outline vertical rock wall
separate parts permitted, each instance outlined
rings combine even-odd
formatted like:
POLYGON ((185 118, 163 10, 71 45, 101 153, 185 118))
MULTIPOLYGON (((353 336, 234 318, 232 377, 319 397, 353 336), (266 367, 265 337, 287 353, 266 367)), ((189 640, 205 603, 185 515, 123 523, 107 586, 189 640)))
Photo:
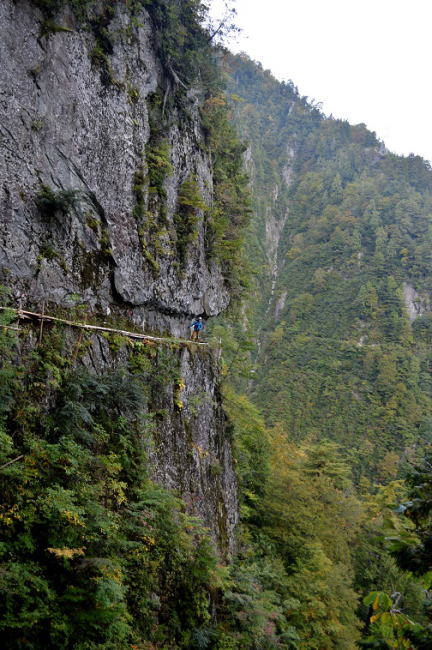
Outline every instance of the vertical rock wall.
MULTIPOLYGON (((235 529, 238 519, 238 507, 236 481, 232 460, 231 443, 227 430, 226 417, 222 408, 219 387, 219 375, 218 352, 210 348, 195 346, 164 345, 154 349, 154 370, 149 377, 148 396, 148 412, 150 416, 152 439, 149 450, 153 478, 162 485, 173 490, 184 498, 188 513, 200 517, 211 533, 222 555, 226 557, 233 554, 235 529)), ((82 360, 85 366, 99 374, 126 365, 134 351, 126 342, 120 349, 110 344, 110 337, 96 335, 90 338, 88 349, 82 360)))
MULTIPOLYGON (((80 303, 96 318, 122 318, 143 328, 185 335, 192 314, 215 315, 228 305, 229 294, 217 262, 206 257, 204 210, 199 210, 194 241, 189 243, 184 261, 179 260, 175 218, 181 186, 192 176, 205 202, 212 194, 212 177, 199 115, 199 88, 186 94, 182 111, 171 103, 164 113, 163 139, 169 170, 162 182, 163 219, 158 214, 162 199, 153 195, 149 183, 149 154, 153 137, 150 113, 156 97, 163 98, 168 83, 155 53, 151 21, 145 11, 133 20, 127 10, 121 10, 105 24, 113 47, 109 54, 102 53, 94 32, 80 28, 69 8, 60 12, 46 34, 43 15, 30 1, 5 0, 0 6, 0 282, 11 290, 14 305, 66 309, 80 303)), ((213 352, 194 349, 173 350, 179 365, 178 385, 168 384, 148 406, 155 415, 154 440, 151 453, 155 477, 161 484, 179 491, 193 514, 201 516, 224 554, 233 552, 237 505, 235 478, 218 387, 218 364, 213 352)), ((95 336, 82 363, 99 373, 119 363, 103 338, 95 336)))
POLYGON ((179 331, 180 323, 196 312, 215 316, 230 300, 218 264, 205 258, 205 220, 201 210, 194 243, 189 247, 184 264, 178 263, 176 246, 178 239, 173 219, 180 187, 193 174, 205 200, 211 194, 212 180, 210 165, 205 150, 198 108, 199 90, 189 92, 181 115, 176 107, 164 116, 164 138, 171 170, 164 181, 165 209, 164 223, 156 223, 153 234, 147 233, 145 220, 151 216, 146 153, 151 135, 148 111, 157 91, 163 95, 166 82, 152 45, 152 26, 145 11, 134 22, 127 11, 117 13, 107 26, 113 53, 104 55, 92 31, 79 28, 67 8, 57 16, 52 32, 41 37, 42 14, 28 2, 7 1, 0 3, 0 127, 2 155, 0 159, 0 207, 1 215, 0 272, 3 283, 12 277, 15 291, 68 306, 77 294, 94 308, 104 312, 116 305, 131 307, 134 321, 179 331), (37 207, 43 185, 58 194, 69 193, 71 205, 46 219, 37 207), (137 174, 142 174, 143 218, 136 217, 137 174))

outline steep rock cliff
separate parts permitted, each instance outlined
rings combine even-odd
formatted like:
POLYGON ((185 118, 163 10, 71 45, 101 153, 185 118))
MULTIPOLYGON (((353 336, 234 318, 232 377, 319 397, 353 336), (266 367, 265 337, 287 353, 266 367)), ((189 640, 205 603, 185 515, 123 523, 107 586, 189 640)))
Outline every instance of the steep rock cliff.
MULTIPOLYGON (((0 5, 0 104, 1 108, 0 209, 1 217, 0 282, 10 289, 11 305, 67 311, 81 304, 80 318, 92 316, 96 323, 109 316, 111 325, 121 318, 127 325, 185 336, 191 314, 216 315, 229 304, 229 291, 218 261, 208 254, 206 205, 212 201, 213 176, 199 111, 203 93, 199 86, 183 91, 181 102, 172 101, 174 82, 163 67, 155 49, 153 24, 144 9, 134 14, 121 7, 107 17, 103 2, 96 6, 92 20, 83 27, 67 5, 49 19, 31 2, 7 0, 0 5)), ((147 411, 154 419, 154 441, 149 450, 155 480, 183 495, 189 512, 202 518, 224 556, 233 552, 237 505, 235 477, 218 386, 218 361, 216 351, 169 347, 165 361, 177 369, 162 384, 149 374, 152 396, 148 398, 147 411)), ((89 338, 85 354, 77 356, 76 364, 83 364, 98 376, 126 362, 133 352, 125 340, 114 349, 101 335, 89 338)), ((81 342, 78 334, 68 333, 62 354, 69 356, 81 342)))
MULTIPOLYGON (((129 11, 118 11, 107 23, 112 53, 103 53, 93 32, 78 27, 70 10, 65 9, 56 16, 51 32, 43 36, 43 14, 28 3, 7 1, 0 6, 2 80, 0 92, 2 111, 1 131, 3 155, 0 165, 2 226, 1 267, 3 279, 34 301, 46 300, 69 306, 76 293, 94 308, 105 312, 114 305, 131 307, 130 316, 137 323, 184 332, 184 319, 195 313, 216 314, 228 304, 228 293, 218 265, 207 258, 205 250, 205 218, 201 208, 193 241, 182 264, 178 263, 176 247, 179 239, 174 223, 179 189, 192 174, 204 199, 211 196, 212 176, 198 110, 199 89, 189 91, 181 116, 175 106, 155 128, 163 128, 162 142, 166 161, 158 159, 153 164, 169 168, 162 181, 164 213, 149 235, 147 222, 161 206, 149 205, 156 192, 149 184, 149 142, 153 136, 149 122, 150 102, 158 90, 163 94, 168 82, 153 49, 151 21, 143 10, 133 23, 129 11), (59 200, 69 191, 70 205, 65 209, 60 205, 48 216, 39 210, 42 187, 48 187, 59 200), (144 205, 134 211, 138 200, 144 205)), ((162 108, 154 120, 162 120, 162 108)))

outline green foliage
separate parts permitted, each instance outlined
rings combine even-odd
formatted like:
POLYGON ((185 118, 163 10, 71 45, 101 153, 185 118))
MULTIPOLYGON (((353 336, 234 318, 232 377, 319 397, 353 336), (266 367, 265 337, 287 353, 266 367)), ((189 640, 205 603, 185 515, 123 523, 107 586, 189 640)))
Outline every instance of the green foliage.
MULTIPOLYGON (((108 86, 115 82, 109 60, 113 50, 113 34, 108 28, 119 3, 130 13, 131 21, 129 33, 133 34, 134 23, 144 7, 149 14, 154 28, 154 43, 158 56, 173 87, 176 98, 180 98, 191 85, 198 82, 210 91, 220 86, 220 77, 216 70, 214 50, 211 45, 211 36, 205 26, 207 18, 207 7, 199 0, 185 0, 180 3, 173 3, 168 0, 126 0, 120 3, 116 0, 105 0, 102 4, 95 0, 31 0, 43 13, 46 18, 45 23, 56 27, 52 31, 63 31, 62 27, 56 25, 53 19, 63 7, 69 6, 74 13, 79 26, 90 28, 95 38, 95 46, 92 52, 92 63, 100 67, 102 83, 108 86)), ((137 97, 133 93, 132 102, 137 97)))
POLYGON ((408 284, 416 290, 422 303, 427 304, 432 271, 430 218, 432 203, 430 167, 419 159, 401 158, 383 153, 375 136, 364 127, 325 117, 289 84, 281 84, 267 72, 243 56, 227 57, 228 88, 231 93, 234 119, 244 137, 249 138, 254 167, 254 214, 245 245, 250 257, 257 259, 254 293, 249 302, 249 318, 261 344, 252 396, 271 425, 281 425, 292 440, 327 437, 346 447, 346 457, 353 462, 356 482, 363 475, 384 480, 394 477, 402 467, 399 461, 411 457, 414 440, 422 448, 429 438, 428 413, 432 406, 430 384, 425 371, 430 358, 428 346, 428 316, 422 316, 410 327, 404 296, 408 284), (279 239, 263 246, 270 230, 274 233, 280 228, 279 239), (261 256, 260 250, 273 251, 261 256), (275 221, 270 229, 269 216, 275 221))
POLYGON ((355 647, 361 620, 365 626, 361 647, 429 647, 428 595, 416 574, 430 568, 424 543, 430 534, 428 515, 414 531, 414 518, 403 526, 393 510, 405 492, 402 477, 414 458, 422 455, 431 438, 430 416, 432 388, 429 378, 430 342, 428 307, 430 301, 432 177, 429 165, 417 157, 400 158, 384 152, 378 140, 362 125, 352 126, 342 121, 327 118, 289 83, 280 83, 246 56, 225 55, 228 95, 234 120, 243 138, 248 141, 253 172, 253 217, 246 234, 246 252, 254 260, 252 288, 239 325, 231 321, 213 328, 224 341, 225 367, 234 369, 234 378, 227 372, 227 382, 238 391, 246 391, 254 406, 244 397, 230 397, 231 387, 225 388, 237 452, 246 528, 243 534, 251 554, 276 557, 284 566, 283 586, 273 587, 286 607, 281 611, 298 636, 300 648, 355 647), (365 604, 358 605, 358 598, 373 590, 389 594, 375 621, 371 621, 365 604), (260 426, 272 429, 259 437, 266 449, 248 457, 246 442, 258 440, 252 434, 256 405, 265 417, 260 426), (416 289, 415 307, 427 312, 409 324, 406 302, 416 289), (242 349, 245 326, 258 342, 256 353, 242 349), (400 566, 389 553, 389 545, 398 555, 400 566), (255 484, 260 468, 261 491, 255 484), (262 467, 256 459, 264 452, 262 467))
POLYGON ((146 148, 146 160, 148 173, 149 189, 150 194, 157 193, 161 200, 166 200, 166 192, 164 186, 164 181, 172 172, 172 167, 170 159, 170 146, 168 142, 163 139, 152 144, 150 143, 146 148))
POLYGON ((354 572, 352 546, 358 534, 361 521, 361 509, 350 482, 348 469, 333 443, 324 442, 319 446, 297 446, 288 442, 281 431, 268 432, 258 411, 244 395, 240 396, 227 385, 224 390, 226 407, 233 427, 233 434, 240 488, 242 521, 241 554, 231 569, 232 584, 224 596, 225 622, 222 627, 227 631, 232 627, 238 630, 239 647, 298 648, 355 648, 360 626, 356 613, 358 599, 353 587, 354 572))
MULTIPOLYGON (((144 5, 153 23, 155 44, 165 70, 166 85, 153 96, 150 119, 152 132, 143 161, 133 178, 134 212, 145 260, 157 272, 159 255, 170 255, 175 241, 180 264, 184 263, 203 219, 207 260, 219 264, 233 296, 243 295, 250 272, 243 259, 253 258, 252 296, 239 322, 213 326, 213 336, 224 341, 224 390, 237 464, 243 522, 237 560, 226 570, 218 566, 207 537, 196 521, 185 516, 182 502, 150 481, 147 454, 149 431, 159 434, 149 408, 161 418, 161 393, 170 385, 177 416, 181 416, 183 383, 176 355, 133 345, 133 359, 100 376, 74 369, 53 331, 50 349, 39 348, 27 361, 26 374, 14 365, 15 344, 8 329, 0 334, 0 347, 5 363, 1 371, 0 482, 1 494, 1 632, 8 647, 145 648, 247 648, 352 649, 359 643, 361 619, 366 625, 362 648, 430 648, 430 466, 408 478, 413 493, 406 497, 400 475, 432 439, 431 324, 427 313, 409 323, 405 296, 416 289, 418 309, 428 307, 432 269, 432 177, 430 167, 415 155, 404 159, 385 152, 365 126, 327 118, 289 83, 280 83, 244 56, 219 55, 228 63, 228 99, 220 95, 221 80, 203 23, 207 11, 200 1, 136 0, 127 3, 132 22, 144 5), (166 214, 166 178, 171 174, 170 149, 164 133, 168 112, 189 119, 186 91, 195 85, 201 89, 202 148, 213 164, 213 188, 201 188, 192 173, 179 188, 173 231, 166 214), (243 240, 250 212, 248 182, 242 165, 245 148, 229 122, 234 117, 242 138, 250 141, 254 217, 243 240), (249 341, 252 333, 259 344, 255 353, 249 341)), ((114 83, 109 58, 115 45, 110 24, 116 4, 69 1, 96 37, 91 57, 106 85, 114 83)), ((36 203, 46 219, 65 214, 74 207, 74 199, 44 186, 36 203)), ((37 0, 51 26, 64 0, 37 0)), ((128 358, 122 338, 107 337, 118 360, 128 358)), ((134 105, 140 99, 133 86, 116 83, 134 105)), ((216 481, 223 467, 213 461, 208 471, 216 481)))
POLYGON ((241 511, 243 521, 254 518, 259 499, 263 496, 269 473, 270 440, 262 418, 257 409, 250 402, 245 395, 238 395, 229 385, 224 388, 224 405, 234 429, 233 433, 234 449, 240 483, 240 495, 242 500, 241 511))
POLYGON ((160 267, 150 250, 152 244, 154 244, 154 233, 156 226, 156 222, 151 212, 145 210, 145 186, 143 169, 136 171, 134 176, 133 191, 135 198, 135 205, 133 210, 133 214, 138 224, 138 234, 144 258, 149 265, 152 271, 156 275, 159 273, 160 267))
MULTIPOLYGON (((13 451, 13 441, 11 437, 7 432, 5 428, 8 413, 12 407, 13 401, 13 395, 17 385, 17 381, 20 370, 14 362, 16 339, 14 335, 14 331, 9 328, 14 326, 15 314, 11 311, 4 310, 0 312, 0 358, 2 362, 0 366, 0 465, 8 461, 12 455, 13 451)), ((7 302, 8 292, 4 287, 0 286, 0 296, 3 303, 7 302)))
POLYGON ((203 220, 206 252, 209 262, 215 261, 220 265, 234 301, 242 294, 247 284, 247 274, 248 270, 242 250, 243 234, 250 215, 249 196, 246 176, 243 169, 242 154, 245 148, 239 141, 229 120, 228 106, 221 96, 208 96, 201 107, 201 117, 205 135, 205 146, 211 159, 213 175, 213 192, 208 205, 203 196, 204 188, 200 187, 196 175, 190 173, 178 188, 177 201, 173 220, 175 232, 171 231, 166 219, 166 198, 165 180, 172 172, 169 144, 165 137, 163 127, 167 119, 164 113, 166 98, 155 92, 150 108, 151 137, 145 151, 147 178, 142 170, 135 176, 134 189, 137 200, 135 214, 140 213, 144 225, 140 237, 160 255, 172 256, 174 252, 167 246, 170 240, 175 241, 180 266, 184 265, 188 250, 197 237, 199 221, 203 220), (144 210, 145 183, 148 183, 148 207, 144 210))
POLYGON ((229 108, 223 96, 212 96, 207 99, 202 109, 202 121, 206 136, 206 140, 212 162, 214 191, 213 202, 207 214, 206 231, 206 244, 208 255, 213 256, 220 262, 234 300, 238 300, 248 285, 247 277, 249 270, 243 248, 243 239, 245 228, 249 221, 250 213, 250 195, 248 187, 248 179, 244 169, 242 155, 246 147, 241 143, 230 121, 229 108))
POLYGON ((220 627, 225 628, 225 637, 231 638, 235 645, 228 645, 216 644, 215 648, 265 648, 269 650, 273 648, 282 648, 293 649, 298 647, 297 643, 300 639, 294 627, 289 624, 284 614, 285 609, 283 599, 285 591, 286 574, 282 565, 277 561, 265 558, 254 559, 241 556, 238 561, 234 563, 231 569, 231 581, 224 595, 224 615, 227 621, 220 627), (228 629, 233 627, 236 633, 231 636, 227 634, 228 629))
POLYGON ((39 267, 41 262, 45 259, 50 260, 56 260, 65 273, 67 273, 68 269, 64 258, 53 246, 51 242, 46 242, 41 245, 39 249, 39 253, 36 259, 39 267))
MULTIPOLYGON (((3 644, 9 648, 41 648, 127 648, 154 643, 154 647, 191 648, 210 625, 210 599, 220 587, 224 571, 219 569, 212 545, 200 523, 184 514, 184 503, 149 479, 148 440, 154 427, 148 402, 156 403, 162 389, 179 381, 178 351, 156 350, 138 342, 130 346, 121 341, 123 366, 97 375, 80 366, 75 368, 60 329, 52 328, 38 348, 21 350, 22 368, 16 364, 16 339, 13 330, 0 330, 1 373, 0 452, 0 585, 3 593, 0 608, 0 627, 3 644)), ((8 328, 12 315, 2 311, 2 323, 8 328)))
POLYGON ((47 219, 52 219, 60 215, 65 216, 78 205, 79 199, 79 191, 71 189, 55 191, 51 188, 43 184, 36 198, 36 204, 42 216, 47 219))
POLYGON ((155 112, 160 117, 157 102, 154 97, 151 106, 151 137, 145 148, 145 164, 134 174, 133 189, 135 204, 133 213, 138 225, 138 233, 144 257, 154 274, 159 274, 160 267, 157 257, 172 256, 170 236, 168 230, 165 181, 172 172, 172 167, 170 159, 171 151, 168 141, 161 135, 161 124, 156 124, 155 112))
POLYGON ((71 33, 73 30, 69 28, 59 25, 49 20, 46 20, 41 23, 40 30, 40 38, 47 37, 52 34, 55 34, 61 32, 71 33))
POLYGON ((432 455, 429 448, 422 465, 414 468, 407 477, 408 493, 409 501, 398 509, 414 524, 419 536, 419 544, 404 554, 402 548, 395 548, 399 562, 417 574, 421 574, 431 566, 430 536, 432 531, 432 455))
POLYGON ((199 0, 185 0, 180 3, 173 3, 168 0, 138 0, 134 6, 144 6, 150 14, 155 30, 155 43, 158 54, 177 93, 184 93, 187 88, 198 82, 210 92, 219 85, 219 75, 215 66, 215 55, 210 43, 209 33, 204 26, 207 16, 207 7, 199 0))
POLYGON ((363 600, 364 604, 370 607, 372 613, 370 617, 370 633, 363 644, 367 647, 376 647, 376 642, 383 643, 385 648, 400 649, 406 648, 408 650, 418 646, 412 643, 413 637, 427 642, 426 638, 420 639, 422 632, 421 626, 416 624, 397 607, 400 595, 395 593, 394 597, 398 600, 395 603, 385 592, 370 592, 363 600))
POLYGON ((197 226, 201 212, 206 209, 197 180, 193 176, 189 176, 182 184, 179 190, 177 198, 177 208, 174 217, 174 223, 176 228, 177 238, 177 250, 180 264, 184 265, 185 263, 189 246, 197 239, 198 233, 197 226))

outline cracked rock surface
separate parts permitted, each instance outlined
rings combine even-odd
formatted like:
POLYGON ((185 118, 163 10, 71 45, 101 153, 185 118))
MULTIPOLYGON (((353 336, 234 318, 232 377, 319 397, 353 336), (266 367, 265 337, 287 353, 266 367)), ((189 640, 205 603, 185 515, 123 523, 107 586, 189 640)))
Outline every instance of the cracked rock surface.
POLYGON ((162 243, 154 255, 153 268, 144 254, 134 207, 134 175, 145 166, 145 156, 150 136, 149 102, 156 90, 164 85, 163 71, 154 53, 150 20, 144 12, 131 33, 128 12, 119 12, 108 25, 114 49, 108 58, 112 79, 109 85, 104 81, 101 66, 94 63, 95 38, 91 31, 77 28, 72 15, 66 9, 55 21, 70 31, 59 31, 40 38, 41 13, 29 3, 4 0, 0 5, 0 147, 0 204, 1 218, 0 253, 0 282, 13 286, 17 296, 30 297, 33 303, 44 300, 68 307, 78 296, 95 311, 106 312, 114 305, 127 307, 133 320, 142 326, 184 334, 186 321, 194 314, 215 315, 227 306, 230 298, 218 265, 205 257, 204 216, 200 215, 196 240, 189 246, 184 265, 176 260, 176 236, 173 221, 180 186, 192 173, 207 200, 212 186, 211 168, 204 147, 196 96, 190 91, 187 120, 172 109, 165 135, 169 148, 172 171, 165 180, 167 234, 158 234, 162 243), (65 212, 59 210, 47 220, 37 207, 42 185, 57 193, 74 192, 73 206, 65 212))
MULTIPOLYGON (((153 49, 151 24, 145 11, 131 29, 129 15, 120 9, 109 25, 114 51, 108 56, 111 80, 107 85, 101 66, 94 62, 95 37, 90 30, 79 29, 67 8, 55 18, 66 30, 40 37, 41 12, 28 1, 1 0, 0 9, 0 283, 10 288, 15 305, 36 309, 45 303, 47 311, 82 304, 92 313, 124 318, 147 331, 166 332, 179 336, 187 336, 191 315, 201 314, 206 317, 216 315, 228 305, 229 294, 218 264, 206 258, 204 213, 199 212, 196 237, 188 246, 184 263, 178 263, 174 217, 180 187, 193 174, 205 201, 210 199, 212 188, 211 166, 206 153, 195 91, 187 93, 187 120, 172 108, 164 135, 168 143, 171 170, 164 181, 166 227, 152 251, 153 261, 145 254, 139 222, 134 211, 137 199, 134 187, 137 172, 146 173, 146 153, 151 135, 149 114, 152 95, 164 85, 163 71, 153 49), (58 207, 42 210, 45 189, 60 201, 58 207)), ((151 457, 155 480, 183 495, 189 511, 203 519, 223 555, 233 552, 238 509, 235 476, 218 385, 218 362, 210 348, 204 353, 177 350, 183 383, 182 410, 175 405, 173 384, 163 390, 151 409, 165 414, 155 428, 151 457)), ((126 351, 115 357, 103 338, 96 336, 82 362, 98 374, 119 364, 126 351)), ((144 208, 148 211, 150 204, 148 188, 143 187, 144 208)), ((71 349, 78 334, 69 332, 71 349)))

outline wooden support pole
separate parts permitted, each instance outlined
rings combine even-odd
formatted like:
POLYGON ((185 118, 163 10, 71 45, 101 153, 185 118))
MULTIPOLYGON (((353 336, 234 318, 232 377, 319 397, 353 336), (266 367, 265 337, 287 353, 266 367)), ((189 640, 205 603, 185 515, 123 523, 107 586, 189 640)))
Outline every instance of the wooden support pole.
MULTIPOLYGON (((74 351, 72 357, 74 362, 75 362, 78 356, 80 347, 82 343, 84 333, 84 329, 81 329, 78 338, 76 342, 74 351)), ((85 320, 84 325, 87 325, 86 321, 87 317, 85 317, 85 320)))
POLYGON ((43 301, 42 304, 42 311, 40 323, 39 340, 39 346, 42 342, 43 329, 44 317, 45 305, 45 301, 43 301))

